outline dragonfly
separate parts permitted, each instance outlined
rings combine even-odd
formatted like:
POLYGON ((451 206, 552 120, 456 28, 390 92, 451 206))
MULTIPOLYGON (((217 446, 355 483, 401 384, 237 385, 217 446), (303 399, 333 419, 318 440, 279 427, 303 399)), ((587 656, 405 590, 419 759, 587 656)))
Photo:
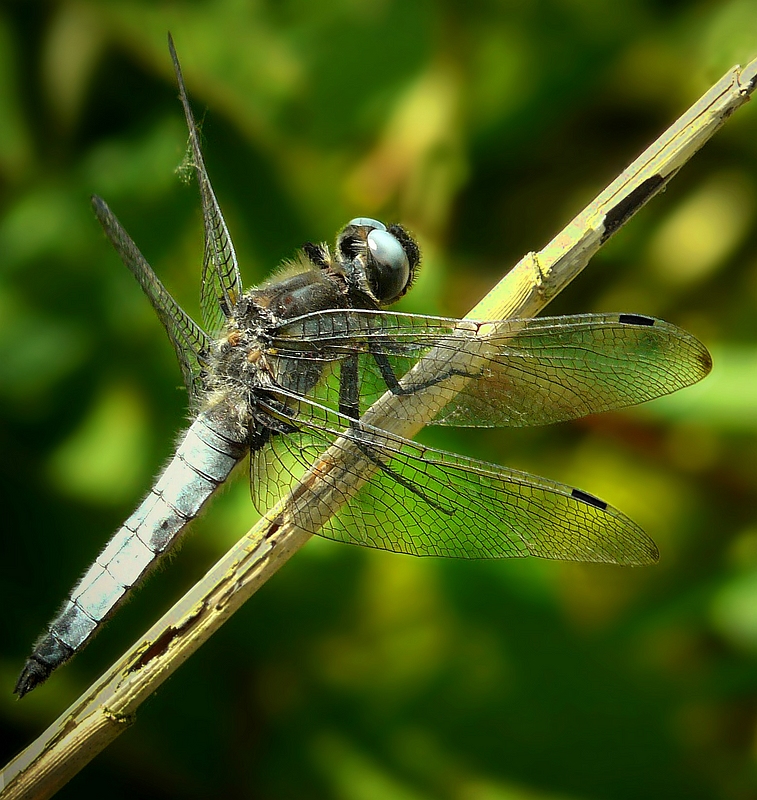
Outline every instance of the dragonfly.
POLYGON ((657 546, 635 522, 591 493, 537 476, 416 443, 364 420, 366 408, 387 391, 395 396, 397 417, 421 425, 435 412, 434 424, 477 427, 542 425, 631 406, 685 388, 706 376, 712 366, 708 350, 694 337, 671 323, 640 314, 622 313, 475 321, 386 310, 410 289, 422 262, 419 246, 406 228, 365 217, 353 218, 337 236, 334 246, 309 243, 265 283, 244 291, 232 240, 206 171, 198 133, 173 41, 169 34, 169 48, 189 135, 189 152, 200 190, 204 235, 200 327, 176 302, 103 199, 93 196, 91 205, 106 235, 147 296, 176 351, 193 416, 172 457, 134 513, 122 525, 68 596, 33 648, 14 689, 22 697, 83 648, 154 565, 175 545, 188 525, 236 466, 248 457, 252 503, 262 515, 284 497, 299 528, 333 540, 412 555, 479 559, 533 556, 561 560, 643 566, 658 561, 657 546), (340 509, 325 521, 312 510, 326 496, 337 496, 340 509), (364 482, 353 491, 342 486, 345 473, 364 482), (340 454, 346 467, 331 469, 340 454))

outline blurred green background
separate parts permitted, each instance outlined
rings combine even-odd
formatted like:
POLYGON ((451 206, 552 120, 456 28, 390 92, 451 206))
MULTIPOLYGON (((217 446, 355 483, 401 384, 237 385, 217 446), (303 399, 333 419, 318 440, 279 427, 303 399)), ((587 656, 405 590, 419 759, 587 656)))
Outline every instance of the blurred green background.
MULTIPOLYGON (((2 497, 0 720, 3 763, 33 739, 256 520, 243 479, 214 501, 176 558, 148 583, 87 650, 21 703, 10 692, 31 645, 67 591, 149 486, 187 417, 172 349, 144 297, 99 231, 88 204, 93 191, 106 198, 167 285, 195 313, 202 240, 197 189, 175 173, 185 154, 186 133, 165 43, 172 30, 203 136, 208 168, 235 240, 245 282, 256 283, 305 241, 329 239, 348 218, 363 214, 403 222, 417 234, 425 251, 423 272, 405 310, 463 315, 524 252, 538 249, 731 65, 757 56, 757 1, 576 0, 435 2, 410 0, 115 2, 5 0, 0 7, 0 478, 2 497)), ((757 111, 747 105, 550 307, 548 312, 627 311, 659 315, 697 334, 712 349, 716 368, 703 385, 639 409, 538 430, 422 433, 429 442, 580 486, 626 511, 656 539, 663 554, 659 566, 636 570, 527 561, 472 563, 414 559, 313 540, 142 708, 135 725, 61 791, 59 797, 195 797, 491 800, 757 798, 757 111)))

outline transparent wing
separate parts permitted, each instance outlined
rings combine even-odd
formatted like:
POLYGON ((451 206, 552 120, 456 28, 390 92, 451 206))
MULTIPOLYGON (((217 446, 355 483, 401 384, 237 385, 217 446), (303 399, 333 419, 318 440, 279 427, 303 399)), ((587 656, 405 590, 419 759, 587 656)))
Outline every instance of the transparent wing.
POLYGON ((242 285, 236 255, 231 238, 211 185, 205 166, 201 150, 198 131, 189 103, 181 69, 172 39, 169 33, 169 48, 178 83, 180 97, 188 127, 192 158, 200 190, 204 230, 204 253, 201 286, 201 308, 205 327, 212 334, 218 333, 242 293, 242 285))
MULTIPOLYGON (((481 322, 368 310, 338 310, 308 314, 282 325, 273 342, 277 358, 332 362, 356 351, 361 353, 361 412, 392 384, 393 377, 405 376, 394 392, 416 394, 431 386, 446 385, 457 392, 434 420, 434 424, 465 426, 519 426, 547 424, 642 403, 693 384, 708 374, 712 364, 708 351, 694 336, 663 320, 632 314, 594 314, 492 322, 481 322), (410 369, 422 358, 422 369, 410 369)), ((331 381, 312 394, 312 398, 336 408, 335 384, 331 381)), ((403 419, 422 420, 424 415, 419 403, 400 404, 396 413, 403 419)))
POLYGON ((104 201, 99 196, 92 196, 93 209, 105 233, 123 262, 135 277, 150 301, 165 329, 177 355, 191 405, 196 406, 203 386, 203 375, 210 342, 205 332, 184 312, 161 282, 134 242, 104 201))
POLYGON ((656 562, 659 554, 654 543, 635 523, 614 508, 580 490, 517 471, 430 448, 360 423, 349 428, 349 420, 323 406, 301 401, 298 414, 289 418, 296 431, 273 437, 264 450, 256 455, 255 479, 267 471, 265 482, 254 488, 253 495, 261 513, 272 506, 314 462, 316 471, 297 488, 294 516, 301 528, 334 540, 414 555, 468 558, 494 558, 535 556, 552 559, 637 565, 656 562), (324 509, 333 497, 344 504, 336 516, 320 527, 324 509), (369 481, 353 495, 350 487, 368 474, 369 481))

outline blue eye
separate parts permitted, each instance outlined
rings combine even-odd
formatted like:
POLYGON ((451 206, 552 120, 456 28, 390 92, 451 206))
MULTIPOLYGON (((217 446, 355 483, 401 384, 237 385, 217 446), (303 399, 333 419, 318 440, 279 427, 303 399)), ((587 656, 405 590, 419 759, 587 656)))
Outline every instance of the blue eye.
POLYGON ((381 222, 372 218, 362 217, 351 219, 347 226, 356 226, 372 228, 381 231, 387 231, 386 226, 381 222))
POLYGON ((369 276, 374 295, 381 302, 387 302, 400 296, 406 289, 410 276, 410 266, 406 252, 395 236, 383 229, 377 229, 370 232, 367 237, 367 242, 372 260, 369 276))

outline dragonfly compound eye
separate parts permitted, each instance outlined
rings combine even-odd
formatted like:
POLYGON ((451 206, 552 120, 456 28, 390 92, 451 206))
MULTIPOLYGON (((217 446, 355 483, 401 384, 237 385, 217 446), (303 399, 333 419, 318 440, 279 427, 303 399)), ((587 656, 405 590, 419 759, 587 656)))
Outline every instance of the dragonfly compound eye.
POLYGON ((365 227, 378 230, 385 231, 387 230, 386 226, 381 222, 372 218, 362 217, 351 219, 347 226, 347 227, 352 226, 365 227))
POLYGON ((369 278, 374 295, 381 302, 385 303, 390 302, 403 294, 410 278, 410 267, 407 254, 401 244, 395 236, 384 230, 373 230, 368 234, 367 242, 371 257, 371 263, 369 267, 369 278))

